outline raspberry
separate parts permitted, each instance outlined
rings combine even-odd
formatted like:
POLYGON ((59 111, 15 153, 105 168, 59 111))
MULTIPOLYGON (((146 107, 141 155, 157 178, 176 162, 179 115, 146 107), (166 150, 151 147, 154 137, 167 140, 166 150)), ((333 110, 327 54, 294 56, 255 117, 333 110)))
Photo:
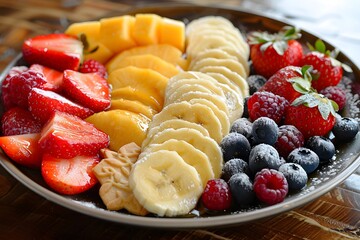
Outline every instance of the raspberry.
POLYGON ((264 92, 257 92, 252 95, 248 100, 247 104, 248 106, 248 110, 250 118, 253 121, 260 117, 267 117, 272 119, 278 124, 280 123, 284 115, 286 109, 289 105, 289 102, 283 97, 277 95, 270 92, 262 91, 264 92))
POLYGON ((104 78, 107 78, 107 71, 104 65, 103 65, 99 62, 95 60, 91 59, 84 61, 84 63, 80 66, 79 71, 79 72, 86 73, 97 73, 104 78))
POLYGON ((336 86, 330 86, 325 88, 320 91, 320 94, 322 94, 326 97, 334 101, 338 104, 339 110, 341 110, 344 108, 346 101, 346 94, 344 90, 336 86))
POLYGON ((1 119, 1 128, 2 134, 6 136, 11 135, 17 135, 35 133, 39 133, 41 130, 41 124, 33 118, 33 117, 29 111, 18 107, 14 107, 5 112, 1 119))
POLYGON ((281 156, 286 159, 290 152, 297 148, 302 147, 304 144, 304 137, 303 135, 295 126, 291 125, 284 125, 279 127, 279 133, 277 141, 275 144, 275 147, 278 151, 280 156, 281 156))
POLYGON ((267 204, 272 205, 282 202, 285 198, 288 192, 288 184, 286 179, 282 172, 272 169, 263 169, 256 174, 254 181, 254 191, 258 199, 263 202, 267 204))
POLYGON ((208 181, 204 191, 202 195, 202 201, 205 207, 210 210, 219 210, 217 211, 225 210, 229 209, 231 207, 232 197, 230 189, 228 184, 222 179, 212 179, 208 181))
POLYGON ((2 84, 2 100, 4 105, 4 109, 7 110, 15 106, 13 102, 12 101, 11 93, 10 89, 11 83, 10 79, 15 75, 17 75, 27 70, 28 70, 28 68, 24 66, 16 66, 12 68, 11 68, 8 74, 4 80, 2 84))

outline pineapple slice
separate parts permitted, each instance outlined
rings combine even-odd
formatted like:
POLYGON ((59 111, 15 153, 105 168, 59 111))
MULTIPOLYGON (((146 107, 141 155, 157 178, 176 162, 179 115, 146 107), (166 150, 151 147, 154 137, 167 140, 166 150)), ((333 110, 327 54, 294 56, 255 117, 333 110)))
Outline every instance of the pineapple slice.
POLYGON ((134 28, 135 20, 134 16, 125 15, 118 17, 104 18, 100 20, 100 42, 104 44, 110 50, 115 53, 134 47, 136 44, 135 40, 131 37, 134 28))
POLYGON ((114 151, 118 151, 123 145, 133 142, 140 146, 145 138, 148 126, 150 119, 140 114, 139 114, 124 110, 112 110, 108 111, 104 111, 96 113, 86 119, 86 121, 92 123, 95 127, 109 135, 110 139, 110 143, 109 148, 114 151))
POLYGON ((141 114, 145 116, 150 119, 152 119, 153 115, 156 114, 156 111, 154 110, 149 106, 145 105, 142 103, 138 101, 134 100, 130 100, 119 98, 115 100, 111 100, 111 105, 110 110, 120 109, 122 110, 126 110, 134 113, 141 114))
POLYGON ((181 21, 171 19, 163 17, 160 25, 159 38, 159 43, 162 44, 169 44, 177 48, 181 51, 184 52, 185 46, 185 24, 181 21))
POLYGON ((164 76, 169 78, 179 73, 179 69, 177 68, 173 65, 167 62, 156 56, 149 54, 142 54, 144 55, 139 55, 131 56, 124 58, 123 61, 119 62, 115 69, 117 69, 129 66, 132 66, 142 68, 148 68, 158 72, 164 76))
POLYGON ((119 64, 127 57, 146 54, 151 54, 160 58, 174 65, 179 65, 181 68, 185 60, 182 57, 182 52, 178 49, 173 46, 166 44, 154 44, 156 45, 152 45, 136 47, 126 50, 114 56, 106 65, 107 71, 111 72, 118 67, 116 66, 119 64))
POLYGON ((158 42, 159 30, 159 26, 161 22, 162 18, 159 16, 155 14, 136 14, 135 17, 135 24, 133 34, 133 36, 138 45, 146 45, 157 44, 158 42))

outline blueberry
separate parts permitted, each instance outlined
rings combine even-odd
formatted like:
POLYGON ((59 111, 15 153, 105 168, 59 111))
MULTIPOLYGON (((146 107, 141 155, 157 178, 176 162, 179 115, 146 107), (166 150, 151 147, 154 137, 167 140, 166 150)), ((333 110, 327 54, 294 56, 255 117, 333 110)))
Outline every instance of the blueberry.
POLYGON ((301 167, 301 165, 294 163, 285 163, 279 167, 279 171, 283 173, 288 183, 289 189, 295 190, 299 190, 303 188, 307 184, 308 178, 306 171, 301 167))
POLYGON ((226 162, 222 170, 222 177, 225 181, 229 181, 230 178, 234 175, 238 173, 242 173, 249 174, 249 168, 248 163, 243 160, 238 158, 234 158, 226 162))
POLYGON ((255 194, 253 190, 253 184, 248 176, 244 173, 237 173, 230 178, 229 183, 231 193, 235 201, 237 206, 241 208, 246 207, 250 205, 255 202, 256 195, 255 194))
POLYGON ((306 147, 310 149, 315 152, 318 156, 320 161, 320 163, 326 163, 330 161, 331 159, 335 154, 335 148, 334 144, 330 141, 330 139, 320 136, 314 136, 310 138, 309 138, 306 143, 306 147))
POLYGON ((260 117, 253 122, 252 134, 255 144, 265 143, 270 145, 274 145, 277 140, 279 132, 279 129, 275 121, 267 117, 260 117))
POLYGON ((249 118, 248 104, 247 103, 250 96, 248 96, 244 98, 244 102, 243 107, 244 105, 243 113, 242 117, 245 118, 249 118))
POLYGON ((265 83, 267 81, 266 78, 260 75, 250 75, 247 79, 247 83, 248 81, 250 95, 251 95, 258 91, 265 83))
POLYGON ((341 142, 348 142, 352 140, 355 137, 359 130, 359 125, 358 121, 352 118, 340 118, 342 119, 337 119, 332 131, 335 137, 336 141, 341 142))
POLYGON ((307 174, 309 174, 316 170, 319 165, 319 158, 317 154, 308 148, 302 147, 294 149, 294 150, 288 155, 287 162, 300 164, 307 174))
POLYGON ((261 169, 266 168, 278 170, 278 169, 282 163, 282 162, 277 151, 273 146, 266 144, 259 144, 254 147, 251 151, 249 157, 249 167, 252 173, 256 173, 260 171, 261 169))
POLYGON ((247 118, 240 118, 236 120, 235 120, 232 125, 230 132, 236 132, 241 134, 245 136, 248 140, 251 138, 252 124, 247 118))
POLYGON ((234 132, 232 132, 225 136, 222 140, 220 144, 221 150, 222 148, 223 157, 225 162, 229 160, 235 158, 239 158, 248 161, 248 159, 251 148, 250 144, 246 137, 241 134, 234 132))

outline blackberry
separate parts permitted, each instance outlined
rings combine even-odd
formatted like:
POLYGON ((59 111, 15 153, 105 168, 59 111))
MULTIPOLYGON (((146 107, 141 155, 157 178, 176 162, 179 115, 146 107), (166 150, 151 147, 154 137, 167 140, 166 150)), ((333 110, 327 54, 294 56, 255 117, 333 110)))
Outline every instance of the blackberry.
POLYGON ((236 132, 232 132, 225 136, 222 140, 220 144, 221 150, 222 148, 223 157, 225 162, 230 160, 231 159, 236 158, 240 158, 246 161, 248 161, 248 159, 251 148, 250 144, 246 137, 236 132))
POLYGON ((278 138, 275 144, 275 147, 278 151, 280 156, 285 158, 286 159, 290 152, 297 148, 302 147, 304 144, 304 137, 303 135, 295 126, 291 125, 283 125, 279 127, 279 133, 278 138))
POLYGON ((270 145, 274 145, 278 138, 279 129, 277 125, 272 119, 265 117, 260 117, 253 122, 252 132, 252 136, 255 144, 265 143, 270 145))
POLYGON ((303 188, 307 184, 308 178, 306 171, 301 167, 301 165, 294 163, 285 163, 279 167, 279 171, 283 173, 288 183, 289 189, 294 190, 299 190, 303 188))
POLYGON ((234 175, 238 173, 242 173, 249 174, 249 168, 248 163, 243 160, 238 158, 234 158, 226 162, 222 170, 222 177, 225 181, 229 181, 230 178, 234 175))
POLYGON ((266 144, 260 144, 258 145, 257 145, 251 150, 249 158, 249 167, 252 173, 254 173, 254 174, 258 172, 263 168, 276 169, 276 170, 281 166, 282 162, 276 149, 270 145, 266 144))
POLYGON ((252 126, 253 124, 246 118, 240 118, 236 120, 232 124, 230 132, 235 132, 239 133, 243 135, 249 140, 251 137, 252 126))
POLYGON ((326 163, 330 161, 331 159, 335 154, 335 148, 334 144, 330 141, 330 139, 320 136, 313 136, 308 139, 305 146, 315 152, 318 156, 320 161, 320 163, 326 163))
POLYGON ((359 130, 359 125, 358 121, 352 118, 346 118, 348 117, 345 118, 337 119, 335 124, 332 130, 333 133, 337 142, 348 142, 355 138, 359 130))
POLYGON ((342 89, 340 87, 334 86, 330 86, 321 90, 319 93, 322 94, 329 99, 333 100, 334 101, 338 104, 339 110, 342 110, 344 107, 346 103, 346 92, 342 89))
POLYGON ((254 121, 261 117, 267 117, 273 119, 278 125, 282 120, 286 110, 290 103, 283 97, 282 97, 270 92, 262 91, 261 92, 257 92, 250 96, 247 103, 250 120, 254 121))
POLYGON ((229 183, 229 184, 233 199, 235 200, 237 206, 241 208, 247 207, 254 203, 256 198, 255 192, 253 190, 253 184, 250 179, 249 176, 244 173, 237 173, 230 178, 229 183))
POLYGON ((264 85, 267 80, 266 78, 260 75, 251 75, 247 78, 247 82, 249 86, 250 95, 252 95, 256 92, 264 85))
POLYGON ((315 171, 319 165, 320 160, 319 159, 318 155, 316 153, 309 149, 304 147, 300 147, 300 148, 295 149, 288 155, 287 162, 300 164, 307 174, 309 174, 315 171))

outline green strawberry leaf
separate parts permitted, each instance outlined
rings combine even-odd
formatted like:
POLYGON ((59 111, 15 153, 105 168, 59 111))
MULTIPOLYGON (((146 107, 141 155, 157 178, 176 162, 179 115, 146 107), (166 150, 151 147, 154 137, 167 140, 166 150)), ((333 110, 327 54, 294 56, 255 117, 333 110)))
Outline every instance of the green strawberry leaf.
POLYGON ((260 46, 260 50, 263 54, 265 52, 267 48, 273 44, 272 42, 267 42, 263 44, 260 46))
POLYGON ((326 48, 325 44, 321 39, 317 39, 315 43, 315 48, 318 52, 323 53, 325 54, 326 50, 326 48))
POLYGON ((289 78, 289 82, 291 82, 293 87, 296 91, 301 93, 304 94, 310 92, 311 88, 311 82, 303 78, 299 77, 295 77, 290 79, 289 78))
POLYGON ((275 50, 279 55, 283 55, 286 50, 288 47, 288 46, 287 42, 283 41, 277 41, 273 43, 273 47, 275 50))
POLYGON ((327 100, 325 104, 323 101, 320 101, 320 104, 318 105, 318 109, 321 115, 324 120, 328 119, 328 118, 330 114, 331 110, 329 110, 333 107, 329 107, 328 101, 327 100))

